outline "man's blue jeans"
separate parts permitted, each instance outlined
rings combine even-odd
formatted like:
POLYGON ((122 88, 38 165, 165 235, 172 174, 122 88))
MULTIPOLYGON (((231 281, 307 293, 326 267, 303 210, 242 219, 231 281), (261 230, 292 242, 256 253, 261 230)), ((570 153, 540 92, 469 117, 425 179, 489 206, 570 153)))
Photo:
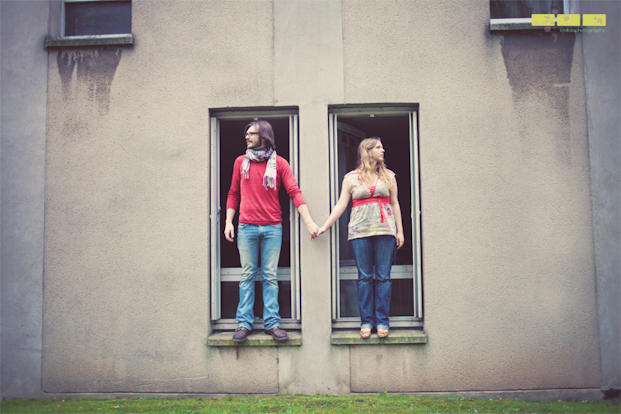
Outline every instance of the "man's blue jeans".
POLYGON ((396 244, 395 236, 381 235, 354 239, 350 241, 353 249, 358 270, 358 286, 359 308, 361 320, 361 328, 389 329, 389 315, 391 295, 391 282, 390 275, 392 258, 396 244), (375 266, 375 280, 373 279, 374 273, 375 266))
POLYGON ((277 270, 282 241, 282 224, 272 225, 253 225, 239 222, 238 229, 238 248, 240 255, 242 270, 239 292, 240 296, 236 316, 238 326, 242 326, 252 330, 254 321, 255 283, 259 262, 259 256, 261 257, 262 285, 264 309, 263 316, 265 329, 270 329, 279 325, 280 321, 278 298, 277 270))

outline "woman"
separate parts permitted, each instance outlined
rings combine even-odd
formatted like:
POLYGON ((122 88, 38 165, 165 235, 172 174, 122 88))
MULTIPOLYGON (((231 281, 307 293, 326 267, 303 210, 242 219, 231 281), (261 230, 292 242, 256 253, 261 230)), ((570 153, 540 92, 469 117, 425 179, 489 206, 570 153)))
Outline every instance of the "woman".
POLYGON ((358 161, 356 170, 350 172, 344 177, 341 194, 339 200, 325 224, 319 230, 320 235, 334 224, 346 209, 351 198, 353 198, 353 206, 348 228, 348 238, 351 242, 358 270, 358 290, 361 325, 360 335, 365 339, 370 337, 372 328, 376 326, 378 338, 386 338, 389 333, 389 313, 391 294, 391 281, 390 277, 391 263, 395 247, 400 249, 404 242, 401 212, 398 201, 397 185, 394 173, 386 168, 384 161, 384 149, 379 136, 363 139, 358 148, 358 161), (374 282, 374 266, 377 274, 374 282))

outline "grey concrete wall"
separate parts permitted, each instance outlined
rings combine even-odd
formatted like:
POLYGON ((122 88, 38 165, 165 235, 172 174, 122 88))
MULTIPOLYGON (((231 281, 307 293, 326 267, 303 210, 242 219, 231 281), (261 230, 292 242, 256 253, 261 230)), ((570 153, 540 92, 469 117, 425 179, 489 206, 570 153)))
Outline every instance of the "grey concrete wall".
MULTIPOLYGON (((274 93, 276 103, 280 105, 296 105, 300 107, 300 174, 300 184, 312 215, 320 226, 325 219, 330 200, 327 184, 329 180, 327 133, 328 129, 327 104, 344 101, 341 1, 326 0, 293 2, 286 0, 276 0, 274 4, 274 49, 275 72, 274 93)), ((292 393, 316 393, 341 394, 350 392, 349 354, 346 348, 330 347, 331 315, 330 284, 326 276, 330 274, 330 248, 329 237, 323 237, 311 242, 303 229, 301 240, 301 273, 303 345, 300 349, 282 349, 279 366, 281 391, 292 393)))
POLYGON ((156 392, 255 393, 278 392, 276 349, 254 349, 239 355, 233 350, 206 348, 205 341, 209 331, 209 107, 273 105, 273 22, 271 1, 182 1, 137 1, 132 1, 135 47, 122 49, 50 51, 49 76, 49 128, 47 152, 46 232, 43 391, 48 392, 156 392))
POLYGON ((588 114, 589 148, 591 172, 591 195, 593 215, 599 322, 602 368, 602 389, 620 388, 621 384, 621 257, 620 237, 621 231, 621 196, 620 192, 621 172, 621 137, 620 118, 621 98, 620 39, 621 3, 614 1, 589 1, 582 4, 582 13, 607 14, 607 23, 604 33, 583 33, 583 39, 585 76, 588 114))
POLYGON ((1 247, 1 392, 1 398, 31 398, 41 396, 42 302, 43 278, 45 145, 46 131, 47 53, 43 47, 43 41, 47 32, 49 3, 45 1, 1 1, 0 6, 1 49, 0 72, 1 98, 1 247))
POLYGON ((583 60, 581 35, 492 35, 487 31, 489 1, 383 2, 358 0, 252 1, 137 1, 133 1, 134 48, 50 51, 46 196, 43 390, 48 393, 298 393, 559 390, 598 390, 601 381, 583 60), (425 327, 428 345, 331 347, 329 239, 301 240, 303 345, 299 347, 223 349, 204 346, 209 330, 209 108, 296 105, 300 108, 300 184, 314 219, 320 224, 329 215, 327 109, 330 104, 420 103, 421 196, 423 213, 425 327))
POLYGON ((488 1, 461 3, 452 1, 386 3, 354 0, 343 2, 344 29, 345 95, 346 102, 420 102, 420 135, 425 323, 430 342, 424 347, 351 348, 352 392, 380 391, 517 389, 599 387, 600 381, 593 251, 589 196, 589 161, 584 99, 581 38, 571 35, 488 34, 488 1))

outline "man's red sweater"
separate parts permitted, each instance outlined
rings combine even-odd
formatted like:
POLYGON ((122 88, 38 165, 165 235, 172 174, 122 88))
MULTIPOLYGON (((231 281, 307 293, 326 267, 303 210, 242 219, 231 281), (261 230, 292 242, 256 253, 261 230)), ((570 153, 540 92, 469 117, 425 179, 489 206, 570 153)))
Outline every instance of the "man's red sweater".
POLYGON ((243 178, 241 174, 241 165, 246 155, 241 155, 235 160, 231 185, 227 199, 227 209, 236 209, 240 206, 239 222, 248 224, 261 225, 270 225, 282 223, 282 215, 278 195, 278 191, 282 181, 289 196, 297 208, 306 203, 289 165, 285 159, 278 155, 276 160, 277 172, 276 188, 270 188, 266 189, 263 185, 263 179, 268 161, 260 162, 250 162, 249 175, 248 179, 243 178))

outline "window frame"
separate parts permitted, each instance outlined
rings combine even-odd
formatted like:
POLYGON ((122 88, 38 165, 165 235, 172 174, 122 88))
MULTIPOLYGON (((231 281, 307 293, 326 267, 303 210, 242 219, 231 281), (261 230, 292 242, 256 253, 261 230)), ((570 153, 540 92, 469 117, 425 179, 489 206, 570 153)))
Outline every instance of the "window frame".
MULTIPOLYGON (((418 105, 391 105, 383 106, 363 105, 329 106, 329 151, 330 173, 330 205, 332 210, 340 198, 338 171, 338 118, 340 114, 350 118, 356 116, 408 115, 409 125, 410 179, 411 186, 410 196, 410 209, 412 228, 412 235, 413 265, 401 265, 404 267, 411 266, 413 283, 413 316, 390 316, 391 327, 398 328, 423 328, 423 320, 422 240, 420 189, 419 145, 418 130, 418 105)), ((331 258, 331 287, 332 325, 333 329, 344 329, 359 328, 361 318, 355 317, 340 317, 340 281, 346 279, 357 279, 357 270, 345 268, 345 272, 353 274, 342 278, 339 254, 339 227, 338 222, 330 228, 331 258)), ((401 273, 408 269, 400 269, 401 273)))
MULTIPOLYGON (((532 17, 520 18, 491 18, 491 12, 490 15, 490 31, 509 30, 540 30, 544 28, 540 26, 532 26, 532 17)), ((563 10, 558 11, 557 15, 560 14, 566 14, 570 13, 570 0, 563 0, 563 10)), ((555 15, 555 22, 557 18, 555 15)))
POLYGON ((62 0, 61 20, 61 37, 66 38, 84 37, 105 36, 126 36, 127 34, 131 34, 131 30, 129 33, 117 34, 86 35, 66 36, 66 3, 82 3, 107 2, 123 2, 132 3, 132 0, 62 0))
MULTIPOLYGON (((59 27, 55 25, 56 29, 51 31, 50 36, 46 37, 44 44, 47 49, 76 47, 95 46, 132 46, 134 43, 133 33, 89 35, 78 35, 66 36, 66 3, 84 3, 104 1, 126 2, 133 3, 132 0, 63 0, 54 5, 52 13, 60 23, 59 27)), ((133 20, 133 4, 130 18, 133 20)))
MULTIPOLYGON (((299 108, 270 108, 210 109, 210 252, 211 322, 214 330, 231 330, 237 327, 236 319, 222 319, 221 314, 221 283, 228 281, 238 281, 235 272, 226 267, 224 271, 221 267, 221 238, 220 231, 221 227, 220 166, 220 120, 237 120, 250 118, 268 120, 275 118, 289 118, 289 164, 296 180, 299 184, 299 108)), ((278 281, 291 281, 291 318, 282 318, 280 326, 286 329, 301 329, 300 261, 300 222, 299 215, 293 201, 289 200, 290 206, 289 218, 290 222, 290 268, 278 268, 277 275, 278 281)), ((253 329, 263 329, 263 324, 261 318, 256 318, 253 329)), ((256 281, 261 281, 261 275, 257 273, 256 281)))

